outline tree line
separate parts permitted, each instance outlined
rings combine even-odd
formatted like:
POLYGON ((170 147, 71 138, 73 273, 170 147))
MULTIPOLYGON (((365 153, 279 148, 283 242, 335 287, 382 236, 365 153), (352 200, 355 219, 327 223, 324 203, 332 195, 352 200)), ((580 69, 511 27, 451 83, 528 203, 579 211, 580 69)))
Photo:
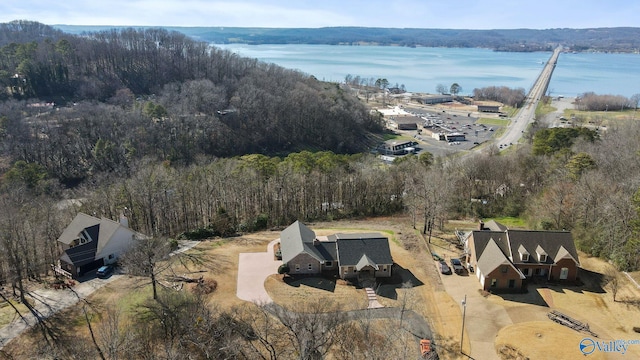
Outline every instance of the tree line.
MULTIPOLYGON (((442 47, 480 47, 503 51, 519 52, 526 51, 552 51, 559 44, 569 50, 580 51, 635 52, 639 46, 640 29, 628 27, 571 29, 502 29, 480 30, 450 29, 416 29, 349 27, 330 27, 313 29, 305 28, 262 28, 216 27, 168 27, 169 30, 179 31, 189 36, 213 43, 282 44, 306 44, 357 45, 364 43, 383 45, 442 47)), ((86 31, 95 31, 96 27, 70 26, 58 26, 65 31, 79 33, 86 31)), ((106 26, 102 29, 118 28, 106 26)))

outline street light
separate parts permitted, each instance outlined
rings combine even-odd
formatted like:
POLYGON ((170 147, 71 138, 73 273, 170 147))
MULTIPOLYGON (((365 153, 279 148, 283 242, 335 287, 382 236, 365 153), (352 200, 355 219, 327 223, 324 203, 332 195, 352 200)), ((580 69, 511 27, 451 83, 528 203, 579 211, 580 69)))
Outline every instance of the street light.
POLYGON ((461 303, 462 303, 463 308, 463 312, 462 331, 461 336, 460 351, 463 355, 464 354, 463 349, 464 329, 466 313, 466 299, 467 297, 465 293, 465 296, 461 303))

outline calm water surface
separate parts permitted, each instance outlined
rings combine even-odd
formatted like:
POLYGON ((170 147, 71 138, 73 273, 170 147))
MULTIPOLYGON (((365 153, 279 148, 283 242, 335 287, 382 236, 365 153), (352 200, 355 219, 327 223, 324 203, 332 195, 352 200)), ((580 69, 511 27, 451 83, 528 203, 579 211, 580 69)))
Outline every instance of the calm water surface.
MULTIPOLYGON (((471 93, 474 88, 493 86, 521 87, 528 91, 552 53, 518 53, 496 52, 487 49, 431 48, 418 48, 379 46, 294 45, 267 45, 219 44, 214 46, 230 50, 241 55, 275 63, 284 67, 296 69, 326 81, 343 81, 348 74, 365 78, 387 78, 391 86, 404 84, 408 91, 434 93, 437 84, 444 84, 447 88, 455 81, 463 87, 463 94, 471 93)), ((574 96, 584 92, 591 91, 601 94, 619 94, 627 97, 640 92, 640 54, 575 54, 563 53, 560 57, 549 88, 552 95, 574 96)))

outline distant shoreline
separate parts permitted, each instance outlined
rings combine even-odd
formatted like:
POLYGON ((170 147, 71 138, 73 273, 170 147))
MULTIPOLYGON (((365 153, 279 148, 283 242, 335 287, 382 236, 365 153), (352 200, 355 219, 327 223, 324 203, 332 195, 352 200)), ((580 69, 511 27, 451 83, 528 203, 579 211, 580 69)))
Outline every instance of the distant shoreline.
POLYGON ((196 40, 214 44, 282 45, 289 44, 362 46, 363 45, 415 47, 480 48, 504 52, 550 52, 560 44, 569 51, 580 52, 617 53, 640 53, 640 28, 630 27, 573 29, 547 29, 543 30, 523 29, 470 30, 450 29, 413 29, 358 27, 292 28, 261 28, 215 27, 100 26, 54 25, 52 26, 67 33, 78 34, 115 29, 134 28, 138 29, 159 28, 179 32, 196 40))

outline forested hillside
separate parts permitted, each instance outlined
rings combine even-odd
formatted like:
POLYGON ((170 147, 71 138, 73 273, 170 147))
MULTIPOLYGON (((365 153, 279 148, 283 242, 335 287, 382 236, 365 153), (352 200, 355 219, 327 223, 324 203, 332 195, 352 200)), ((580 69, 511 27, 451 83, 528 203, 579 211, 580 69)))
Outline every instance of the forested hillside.
MULTIPOLYGON (((500 51, 552 51, 558 44, 574 51, 637 52, 640 47, 640 28, 627 27, 574 29, 564 28, 539 30, 531 29, 500 29, 500 24, 496 24, 496 29, 488 30, 448 29, 439 29, 425 28, 421 29, 405 28, 332 27, 322 28, 245 28, 223 27, 166 27, 178 31, 199 40, 216 43, 279 44, 309 44, 354 45, 367 44, 438 47, 478 47, 494 49, 500 51)), ((104 27, 57 25, 57 27, 66 31, 76 33, 112 28, 104 27)))
POLYGON ((23 21, 0 25, 0 85, 0 108, 4 155, 13 162, 20 160, 40 164, 49 175, 66 183, 80 181, 95 172, 128 168, 132 161, 146 156, 189 164, 199 155, 230 156, 256 152, 273 154, 305 149, 330 150, 341 153, 365 151, 368 133, 381 131, 379 118, 370 114, 362 104, 335 85, 320 82, 305 74, 246 58, 194 41, 179 33, 158 29, 136 30, 130 29, 104 31, 80 37, 63 33, 41 24, 23 21))
MULTIPOLYGON (((499 154, 495 149, 462 158, 409 157, 393 165, 385 165, 364 151, 366 138, 381 130, 380 120, 346 90, 297 72, 237 56, 191 40, 184 35, 163 30, 113 30, 79 36, 65 34, 38 23, 20 22, 2 25, 0 60, 3 84, 0 108, 0 178, 2 207, 0 225, 4 249, 19 252, 16 258, 2 258, 2 269, 23 268, 18 277, 39 277, 56 258, 55 239, 77 210, 114 219, 126 210, 132 227, 153 236, 198 238, 288 225, 295 220, 335 219, 409 212, 417 228, 459 217, 518 216, 528 220, 530 228, 574 230, 579 246, 586 252, 613 260, 619 267, 634 269, 640 266, 636 255, 640 248, 638 218, 640 175, 638 125, 632 120, 612 126, 602 136, 590 130, 546 129, 534 134, 512 154, 499 154)), ((622 116, 633 119, 632 109, 622 116)))

